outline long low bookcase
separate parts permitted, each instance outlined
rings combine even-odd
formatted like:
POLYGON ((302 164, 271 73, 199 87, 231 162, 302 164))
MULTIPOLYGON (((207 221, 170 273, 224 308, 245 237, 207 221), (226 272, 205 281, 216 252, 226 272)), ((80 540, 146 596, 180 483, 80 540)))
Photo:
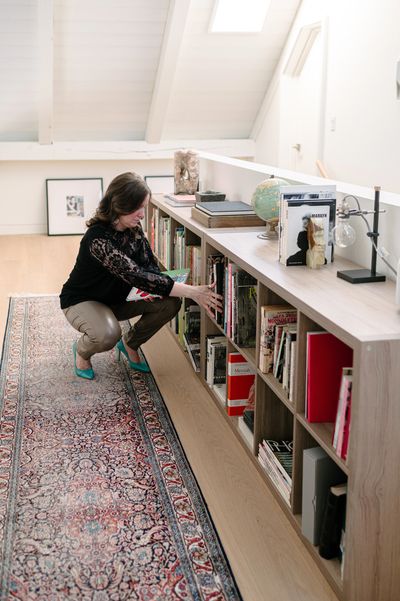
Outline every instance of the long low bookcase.
MULTIPOLYGON (((255 403, 254 438, 252 449, 239 430, 237 418, 228 416, 219 396, 209 387, 210 394, 257 468, 269 485, 287 516, 339 598, 345 601, 395 601, 400 589, 400 572, 398 565, 400 554, 400 525, 398 461, 400 454, 400 315, 394 301, 395 289, 393 282, 353 285, 336 277, 336 270, 355 267, 351 262, 338 258, 332 264, 316 270, 300 267, 285 267, 278 262, 277 241, 258 239, 259 228, 208 229, 192 219, 190 208, 176 208, 167 204, 161 195, 155 195, 148 208, 147 222, 149 238, 154 237, 154 221, 161 218, 168 221, 168 239, 163 249, 163 266, 173 268, 173 250, 174 231, 182 226, 190 244, 196 243, 201 247, 202 281, 206 282, 207 256, 221 254, 257 280, 257 312, 256 343, 254 348, 241 348, 227 337, 228 351, 239 351, 255 370, 255 403), (306 360, 306 332, 327 330, 353 350, 353 382, 350 443, 346 462, 338 456, 332 445, 333 423, 310 423, 305 416, 306 360), (316 547, 302 534, 302 498, 303 450, 320 446, 340 469, 347 484, 345 553, 342 566, 338 559, 326 560, 321 558, 316 547), (297 348, 294 369, 294 382, 291 400, 276 378, 260 371, 258 361, 260 346, 260 306, 271 305, 289 305, 297 311, 297 348), (291 502, 287 503, 257 460, 259 444, 266 438, 279 439, 294 439, 291 502)), ((201 309, 200 364, 199 377, 206 387, 206 336, 224 333, 222 327, 201 309)))

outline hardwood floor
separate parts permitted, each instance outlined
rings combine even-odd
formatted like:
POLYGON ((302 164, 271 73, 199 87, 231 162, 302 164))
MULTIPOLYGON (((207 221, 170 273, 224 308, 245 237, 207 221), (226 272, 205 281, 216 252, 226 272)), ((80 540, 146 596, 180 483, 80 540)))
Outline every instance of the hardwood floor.
MULTIPOLYGON (((168 330, 165 328, 143 347, 145 353, 174 423, 187 456, 207 503, 243 597, 244 601, 337 601, 337 598, 321 574, 270 491, 204 387, 191 368, 183 352, 179 349, 168 330)), ((58 293, 73 266, 80 240, 79 236, 0 236, 0 333, 2 342, 6 321, 9 295, 29 293, 58 293)))

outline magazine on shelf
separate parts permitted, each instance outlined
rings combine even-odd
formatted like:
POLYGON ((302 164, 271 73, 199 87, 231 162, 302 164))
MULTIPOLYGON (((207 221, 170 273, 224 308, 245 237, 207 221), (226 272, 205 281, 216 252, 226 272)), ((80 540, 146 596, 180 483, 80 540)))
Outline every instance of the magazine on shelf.
POLYGON ((279 247, 279 261, 286 265, 313 265, 313 247, 315 251, 318 245, 310 246, 310 239, 315 237, 315 229, 322 230, 319 237, 325 246, 325 257, 322 257, 322 264, 333 262, 333 246, 331 233, 335 224, 336 212, 336 188, 332 185, 315 186, 311 185, 297 185, 281 187, 280 204, 279 247))
MULTIPOLYGON (((150 301, 155 298, 161 298, 161 295, 154 294, 147 291, 142 290, 133 286, 126 299, 128 301, 133 301, 146 300, 150 301)), ((170 276, 175 282, 180 283, 185 283, 188 277, 190 270, 188 269, 179 269, 177 270, 170 270, 162 272, 162 274, 170 276)))
POLYGON ((177 207, 189 207, 194 206, 196 200, 195 195, 183 194, 165 194, 164 197, 166 203, 172 206, 177 207))

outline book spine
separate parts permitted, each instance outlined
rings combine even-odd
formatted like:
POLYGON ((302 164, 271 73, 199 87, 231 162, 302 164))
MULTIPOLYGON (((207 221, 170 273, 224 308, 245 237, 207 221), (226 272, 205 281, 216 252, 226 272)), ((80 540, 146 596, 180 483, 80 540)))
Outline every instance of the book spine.
POLYGON ((248 399, 250 389, 255 379, 255 372, 249 363, 238 353, 228 353, 227 395, 227 401, 228 415, 242 415, 248 399))

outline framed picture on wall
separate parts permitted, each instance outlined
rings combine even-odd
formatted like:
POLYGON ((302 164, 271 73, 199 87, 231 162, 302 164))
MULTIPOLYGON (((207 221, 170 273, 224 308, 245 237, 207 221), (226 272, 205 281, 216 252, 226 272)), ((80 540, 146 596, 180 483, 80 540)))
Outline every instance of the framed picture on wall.
POLYGON ((70 235, 83 234, 86 229, 86 222, 94 213, 103 195, 103 178, 70 178, 68 179, 46 179, 47 215, 47 229, 48 235, 70 235))
POLYGON ((143 176, 152 193, 152 194, 159 193, 168 194, 174 192, 174 176, 164 175, 150 175, 146 176, 143 176))

